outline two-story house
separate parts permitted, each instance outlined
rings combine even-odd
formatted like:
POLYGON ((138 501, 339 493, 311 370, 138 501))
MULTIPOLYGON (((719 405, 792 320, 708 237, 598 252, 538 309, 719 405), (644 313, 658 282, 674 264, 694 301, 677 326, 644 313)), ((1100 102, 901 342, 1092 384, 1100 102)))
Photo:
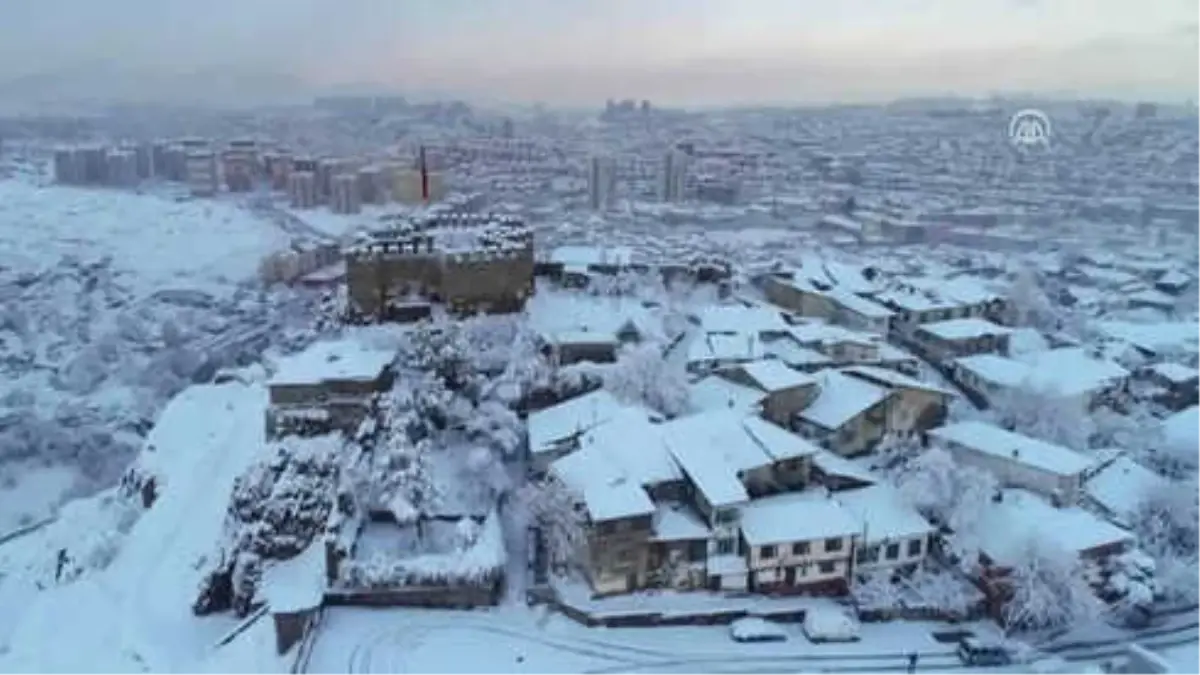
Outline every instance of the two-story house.
POLYGON ((890 486, 885 484, 876 485, 834 493, 834 499, 861 524, 854 563, 856 574, 886 569, 914 568, 926 559, 937 530, 890 486))
POLYGON ((779 425, 787 427, 796 414, 810 403, 817 395, 817 380, 811 375, 792 369, 778 360, 764 359, 722 369, 717 374, 729 381, 755 389, 763 393, 760 403, 763 416, 779 425))
POLYGON ((937 362, 947 362, 957 358, 979 354, 997 352, 1004 353, 1008 352, 1008 340, 1012 330, 987 320, 975 317, 971 317, 927 323, 916 328, 912 335, 912 339, 928 359, 937 362))
POLYGON ((391 351, 370 348, 353 339, 317 342, 301 352, 280 359, 272 365, 273 372, 267 383, 270 403, 266 413, 266 431, 269 437, 290 434, 322 434, 336 429, 352 434, 370 413, 377 396, 391 387, 394 377, 392 367, 396 354, 391 351))
POLYGON ((819 393, 808 407, 798 413, 793 420, 792 428, 823 447, 843 456, 854 456, 869 452, 884 438, 888 425, 888 406, 893 392, 882 386, 831 369, 818 372, 819 393))
POLYGON ((927 441, 940 443, 963 465, 972 466, 991 473, 1001 485, 1027 489, 1063 504, 1075 504, 1080 497, 1085 475, 1093 463, 1090 458, 1067 448, 1023 435, 982 421, 965 421, 933 429, 926 434, 927 441))
POLYGON ((957 395, 951 390, 933 383, 916 379, 891 369, 869 366, 853 366, 841 370, 847 375, 858 378, 887 389, 892 393, 888 403, 887 418, 887 432, 899 437, 908 437, 922 433, 943 424, 948 413, 949 404, 957 395))
POLYGON ((802 492, 777 495, 755 500, 741 507, 741 525, 742 537, 747 554, 748 586, 753 590, 767 592, 820 592, 843 593, 847 590, 857 538, 862 528, 852 515, 838 502, 828 497, 823 499, 811 493, 802 492))

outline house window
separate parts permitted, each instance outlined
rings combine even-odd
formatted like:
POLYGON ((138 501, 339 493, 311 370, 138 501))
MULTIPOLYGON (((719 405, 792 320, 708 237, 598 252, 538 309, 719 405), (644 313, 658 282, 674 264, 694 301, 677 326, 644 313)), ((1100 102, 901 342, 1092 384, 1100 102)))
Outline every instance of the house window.
POLYGON ((728 524, 736 521, 737 516, 735 511, 727 509, 716 510, 715 519, 716 524, 728 524))
POLYGON ((797 542, 792 545, 792 554, 798 556, 804 556, 808 555, 810 550, 808 542, 797 542))
POLYGON ((688 542, 687 556, 689 561, 694 562, 704 561, 706 554, 706 543, 702 540, 688 542))
POLYGON ((818 564, 818 569, 821 574, 831 574, 835 572, 836 566, 834 561, 823 561, 818 564))
POLYGON ((769 560, 776 557, 776 546, 772 545, 767 545, 760 548, 760 557, 765 560, 769 560))
POLYGON ((734 553, 735 545, 733 538, 722 538, 717 541, 717 555, 730 555, 734 553))
POLYGON ((913 539, 908 542, 907 552, 909 557, 916 557, 922 554, 922 539, 913 539))
POLYGON ((885 553, 886 559, 891 560, 895 560, 899 558, 900 547, 898 543, 892 543, 887 546, 885 553))
POLYGON ((833 538, 829 539, 826 539, 824 545, 824 551, 831 552, 841 551, 843 547, 843 540, 840 538, 833 538))

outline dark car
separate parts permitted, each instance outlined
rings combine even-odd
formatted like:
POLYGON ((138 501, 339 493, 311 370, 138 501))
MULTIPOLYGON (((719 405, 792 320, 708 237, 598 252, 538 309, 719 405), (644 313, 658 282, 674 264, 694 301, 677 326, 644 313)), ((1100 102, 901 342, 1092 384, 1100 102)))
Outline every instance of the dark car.
POLYGON ((960 640, 957 652, 963 664, 969 666, 1003 666, 1010 665, 1012 660, 1008 651, 1001 643, 982 640, 975 637, 967 637, 960 640))

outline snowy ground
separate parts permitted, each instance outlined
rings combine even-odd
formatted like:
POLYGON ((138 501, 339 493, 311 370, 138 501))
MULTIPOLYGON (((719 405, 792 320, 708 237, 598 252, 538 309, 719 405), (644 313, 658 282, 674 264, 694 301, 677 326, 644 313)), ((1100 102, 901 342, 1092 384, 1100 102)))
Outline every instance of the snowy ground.
POLYGON ((23 176, 0 182, 0 536, 16 523, 38 518, 58 505, 65 492, 88 493, 112 484, 141 445, 141 438, 169 396, 230 360, 255 356, 291 319, 296 303, 257 290, 255 276, 261 257, 289 243, 282 229, 232 204, 202 200, 177 201, 168 195, 44 185, 37 178, 23 176))
MULTIPOLYGON (((790 639, 781 643, 739 644, 730 639, 728 626, 633 629, 589 629, 563 617, 539 609, 509 608, 472 612, 347 609, 328 609, 307 672, 543 673, 548 672, 793 672, 847 671, 904 668, 906 652, 917 649, 926 664, 948 667, 958 663, 952 655, 952 647, 935 641, 930 633, 939 626, 915 622, 865 625, 860 643, 812 645, 804 638, 798 625, 784 625, 790 639)), ((989 635, 996 630, 990 623, 959 627, 989 635)))
MULTIPOLYGON (((195 618, 190 609, 202 572, 201 560, 212 553, 222 528, 233 479, 262 453, 266 389, 260 384, 232 384, 191 387, 171 402, 149 439, 157 450, 145 457, 144 468, 156 475, 163 486, 158 500, 148 512, 110 492, 70 503, 54 524, 0 547, 0 632, 0 672, 103 671, 143 672, 223 670, 222 662, 212 663, 211 647, 236 621, 229 617, 195 618), (56 584, 56 562, 61 550, 70 561, 66 575, 56 584)), ((255 653, 255 659, 239 660, 238 670, 261 664, 271 652, 248 647, 243 639, 236 648, 255 653)), ((263 642, 261 635, 245 640, 263 642)))

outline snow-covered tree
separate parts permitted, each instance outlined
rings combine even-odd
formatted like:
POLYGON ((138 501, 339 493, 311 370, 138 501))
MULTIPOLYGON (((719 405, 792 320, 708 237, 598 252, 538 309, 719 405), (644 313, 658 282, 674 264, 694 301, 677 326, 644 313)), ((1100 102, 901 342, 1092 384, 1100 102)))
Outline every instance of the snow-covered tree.
POLYGON ((1059 313, 1043 289, 1036 270, 1032 266, 1022 265, 1016 272, 1007 293, 1011 317, 1016 325, 1035 328, 1051 332, 1058 330, 1059 313))
POLYGON ((1140 548, 1155 559, 1158 585, 1165 594, 1177 599, 1194 601, 1198 596, 1197 568, 1200 563, 1200 489, 1194 476, 1189 480, 1176 482, 1166 489, 1157 489, 1143 496, 1132 523, 1140 548))
POLYGON ((581 497, 552 475, 523 485, 515 494, 521 508, 527 513, 531 523, 538 528, 550 563, 559 568, 572 568, 585 561, 587 553, 586 518, 582 509, 581 497))
POLYGON ((954 534, 949 541, 951 551, 966 565, 974 565, 986 533, 979 531, 978 524, 999 487, 993 476, 979 469, 958 465, 948 451, 933 446, 916 458, 906 463, 894 473, 894 479, 902 495, 920 512, 932 522, 949 528, 954 534))
POLYGON ((1019 562, 1011 567, 1010 574, 1002 580, 1012 592, 1003 609, 1004 624, 1010 630, 1054 628, 1066 626, 1097 617, 1102 610, 1102 605, 1087 582, 1078 556, 1042 539, 1029 538, 1021 546, 1018 556, 1019 562))
POLYGON ((664 357, 661 345, 652 342, 637 345, 623 351, 616 363, 601 367, 600 373, 605 387, 619 399, 629 402, 638 403, 669 416, 675 416, 687 412, 690 407, 689 391, 686 375, 682 368, 677 368, 664 357))

